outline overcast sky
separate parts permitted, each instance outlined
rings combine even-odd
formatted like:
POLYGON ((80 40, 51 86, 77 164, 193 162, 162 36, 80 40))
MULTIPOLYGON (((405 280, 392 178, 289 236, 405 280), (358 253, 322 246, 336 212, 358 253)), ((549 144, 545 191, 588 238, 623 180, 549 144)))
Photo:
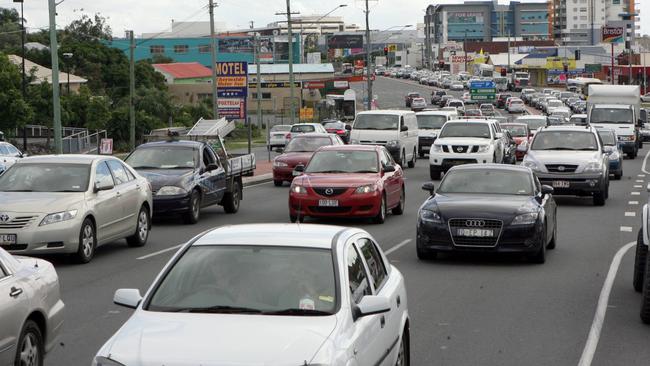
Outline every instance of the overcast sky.
MULTIPOLYGON (((133 29, 136 34, 167 31, 171 26, 171 20, 182 21, 200 21, 209 19, 207 8, 208 0, 65 0, 57 8, 58 13, 57 24, 61 27, 84 14, 99 13, 108 18, 115 37, 123 37, 125 29, 133 29)), ((273 21, 282 20, 283 16, 276 16, 275 12, 286 12, 286 0, 214 0, 218 5, 215 12, 216 21, 225 22, 229 28, 247 28, 250 21, 255 21, 255 26, 263 26, 273 21)), ((371 0, 370 29, 385 29, 394 26, 419 23, 423 22, 424 10, 430 3, 463 3, 458 0, 371 0)), ((346 22, 365 25, 364 8, 365 0, 291 0, 292 12, 297 11, 304 15, 325 14, 341 3, 348 6, 337 10, 331 15, 343 16, 346 22)), ((25 17, 28 22, 27 26, 33 28, 42 28, 48 26, 48 0, 25 0, 25 17)), ((650 34, 650 23, 646 20, 650 15, 650 0, 642 0, 642 33, 650 34)), ((16 7, 12 0, 0 0, 0 7, 16 7)), ((521 0, 527 2, 532 0, 521 0)))

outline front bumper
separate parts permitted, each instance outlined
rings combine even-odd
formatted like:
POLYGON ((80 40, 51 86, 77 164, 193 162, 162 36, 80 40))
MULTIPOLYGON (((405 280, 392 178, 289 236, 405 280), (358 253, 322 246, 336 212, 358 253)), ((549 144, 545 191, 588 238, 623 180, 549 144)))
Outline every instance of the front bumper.
POLYGON ((447 170, 454 166, 458 165, 478 163, 491 163, 493 159, 493 154, 489 152, 487 153, 430 153, 430 159, 429 157, 430 166, 440 170, 447 170))
POLYGON ((280 181, 286 181, 290 182, 294 179, 293 172, 293 168, 291 167, 274 167, 273 170, 273 180, 280 181))
POLYGON ((291 216, 314 217, 355 217, 366 218, 376 216, 379 212, 381 205, 382 196, 380 192, 375 192, 367 194, 363 194, 345 193, 341 195, 329 197, 325 196, 321 196, 312 192, 308 194, 298 194, 291 192, 289 196, 289 210, 291 216), (319 205, 319 200, 338 200, 338 207, 323 207, 319 205))
POLYGON ((559 174, 541 173, 535 172, 542 185, 548 185, 554 188, 554 194, 561 195, 588 196, 601 191, 605 189, 605 177, 598 174, 559 174), (569 182, 569 188, 561 187, 553 183, 558 181, 569 182))
POLYGON ((188 193, 187 195, 171 196, 153 196, 153 216, 162 216, 174 214, 183 213, 189 211, 190 207, 190 196, 188 193))
POLYGON ((80 211, 74 219, 58 223, 42 226, 38 226, 45 215, 39 215, 23 228, 13 229, 0 229, 0 234, 16 234, 16 244, 12 245, 4 246, 2 248, 13 254, 26 255, 51 254, 58 253, 74 253, 78 250, 79 240, 79 235, 84 217, 80 211))

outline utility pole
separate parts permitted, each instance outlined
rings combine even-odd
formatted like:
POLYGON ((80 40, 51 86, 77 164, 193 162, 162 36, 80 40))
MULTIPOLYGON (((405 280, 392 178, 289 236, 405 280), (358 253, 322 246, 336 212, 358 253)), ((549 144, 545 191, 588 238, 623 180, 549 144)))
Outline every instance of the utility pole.
POLYGON ((215 35, 214 22, 214 8, 215 6, 213 0, 209 0, 210 31, 211 41, 211 52, 212 88, 212 104, 213 119, 219 119, 218 110, 217 79, 217 40, 215 35))
POLYGON ((135 149, 135 65, 134 56, 135 46, 134 31, 132 30, 127 31, 130 43, 129 50, 129 81, 130 101, 129 105, 130 115, 130 129, 129 127, 130 135, 130 146, 131 150, 135 149))
POLYGON ((295 121, 296 112, 295 99, 294 74, 293 71, 293 41, 292 24, 291 17, 290 0, 286 0, 287 14, 287 23, 288 45, 288 55, 289 59, 288 62, 290 90, 290 124, 294 125, 295 121))
MULTIPOLYGON (((20 2, 21 8, 21 50, 22 60, 21 64, 22 72, 22 96, 25 101, 26 99, 26 78, 25 55, 25 44, 26 32, 24 24, 24 5, 23 7, 24 0, 14 0, 14 2, 20 2)), ((23 151, 27 151, 27 128, 23 125, 23 151)))
POLYGON ((464 33, 463 49, 464 57, 464 66, 465 70, 463 70, 467 72, 467 68, 468 64, 467 59, 467 28, 464 33))
MULTIPOLYGON (((260 35, 256 31, 255 36, 255 45, 256 55, 255 59, 256 65, 256 84, 257 96, 256 100, 257 104, 257 115, 258 123, 261 125, 263 118, 261 104, 262 99, 261 82, 260 57, 260 35)), ((270 127, 267 122, 265 125, 266 127, 266 138, 267 146, 270 142, 270 127)), ((268 155, 268 161, 271 162, 271 153, 270 149, 267 149, 268 155)))
POLYGON ((58 47, 56 28, 56 5, 55 0, 48 0, 49 18, 50 47, 51 53, 52 74, 53 114, 53 124, 54 134, 55 154, 62 154, 62 135, 60 101, 59 78, 58 47))
POLYGON ((372 108, 373 93, 372 92, 372 84, 371 71, 372 67, 371 58, 371 44, 369 22, 369 0, 365 0, 365 10, 366 32, 366 61, 367 93, 367 110, 371 110, 372 108))
POLYGON ((511 66, 510 50, 511 46, 511 33, 509 28, 508 33, 508 49, 507 51, 508 55, 507 59, 508 65, 508 70, 510 70, 511 66))

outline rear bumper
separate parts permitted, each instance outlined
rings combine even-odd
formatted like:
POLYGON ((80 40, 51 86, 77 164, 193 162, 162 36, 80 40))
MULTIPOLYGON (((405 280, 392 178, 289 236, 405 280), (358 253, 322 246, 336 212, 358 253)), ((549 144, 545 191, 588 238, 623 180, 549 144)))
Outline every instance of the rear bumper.
POLYGON ((623 142, 619 142, 619 146, 620 146, 624 153, 632 153, 636 151, 638 151, 638 146, 636 142, 637 141, 625 141, 623 142))

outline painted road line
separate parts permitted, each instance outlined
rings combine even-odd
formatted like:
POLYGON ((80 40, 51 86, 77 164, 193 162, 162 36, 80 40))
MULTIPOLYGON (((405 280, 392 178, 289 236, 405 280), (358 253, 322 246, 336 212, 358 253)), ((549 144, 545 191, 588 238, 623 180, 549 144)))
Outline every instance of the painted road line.
MULTIPOLYGON (((646 169, 646 166, 648 158, 650 155, 650 151, 648 151, 645 156, 642 165, 641 170, 643 173, 650 174, 646 169)), ((641 177, 645 177, 645 174, 639 174, 636 176, 641 177)))
POLYGON ((595 315, 591 327, 582 355, 577 366, 590 366, 597 348, 605 318, 612 287, 618 271, 622 258, 627 252, 631 248, 637 243, 635 242, 630 242, 618 250, 613 259, 599 297, 595 315))
POLYGON ((640 195, 640 192, 631 192, 631 195, 634 195, 632 196, 636 195, 640 195))
MULTIPOLYGON (((645 174, 639 174, 636 176, 641 177, 645 177, 645 174)), ((643 170, 645 168, 645 164, 644 163, 643 170)), ((645 160, 644 161, 645 163, 645 160)))
POLYGON ((638 188, 636 189, 643 188, 643 186, 641 185, 634 185, 633 188, 638 188))
POLYGON ((636 180, 636 183, 642 183, 645 181, 643 180, 636 180))
POLYGON ((620 229, 621 232, 632 232, 632 229, 634 228, 627 226, 621 226, 620 229))
POLYGON ((166 253, 170 251, 176 250, 182 247, 185 244, 181 244, 168 248, 155 252, 136 258, 138 260, 142 260, 146 259, 162 254, 166 253))
POLYGON ((412 239, 407 239, 403 241, 389 249, 384 252, 386 256, 387 256, 397 250, 406 245, 412 241, 412 239))
POLYGON ((629 201, 628 204, 631 205, 638 205, 639 203, 639 201, 629 201))
POLYGON ((628 217, 636 217, 636 212, 625 212, 625 216, 628 217))

